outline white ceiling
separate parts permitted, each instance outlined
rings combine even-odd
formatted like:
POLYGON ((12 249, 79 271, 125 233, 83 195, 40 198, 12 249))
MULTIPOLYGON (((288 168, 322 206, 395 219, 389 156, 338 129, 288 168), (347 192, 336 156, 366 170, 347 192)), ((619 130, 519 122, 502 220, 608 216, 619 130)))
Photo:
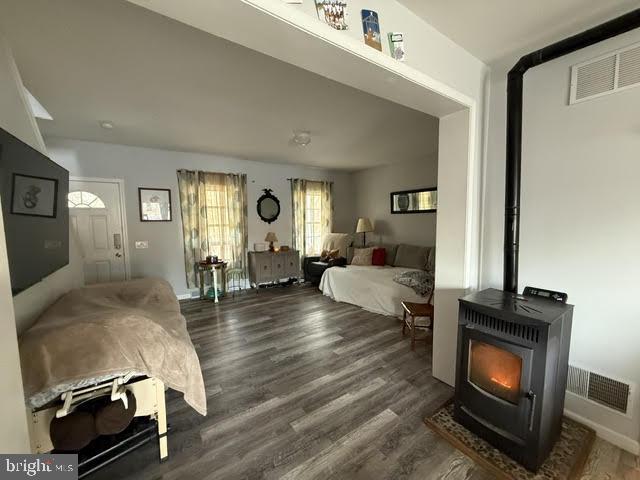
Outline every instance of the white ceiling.
POLYGON ((262 161, 303 164, 321 167, 350 170, 419 159, 437 152, 437 118, 365 93, 213 36, 121 0, 2 0, 0 25, 11 45, 25 85, 52 115, 54 121, 39 121, 43 134, 104 142, 227 155, 262 161), (312 134, 312 144, 305 148, 289 146, 293 129, 309 129, 312 134), (104 130, 98 123, 107 119, 115 124, 114 130, 104 130))
POLYGON ((551 43, 618 16, 638 7, 638 0, 397 0, 402 4, 485 63, 490 64, 508 56, 525 54, 551 43))

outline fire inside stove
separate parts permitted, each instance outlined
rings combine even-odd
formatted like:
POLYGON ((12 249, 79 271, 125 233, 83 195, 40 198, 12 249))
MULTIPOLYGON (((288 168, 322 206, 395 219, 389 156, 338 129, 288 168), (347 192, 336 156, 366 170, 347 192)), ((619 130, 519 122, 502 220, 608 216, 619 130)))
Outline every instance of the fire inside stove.
POLYGON ((483 342, 472 340, 470 344, 469 367, 469 381, 482 390, 497 397, 514 404, 518 404, 520 397, 520 385, 522 370, 522 358, 506 350, 483 342))

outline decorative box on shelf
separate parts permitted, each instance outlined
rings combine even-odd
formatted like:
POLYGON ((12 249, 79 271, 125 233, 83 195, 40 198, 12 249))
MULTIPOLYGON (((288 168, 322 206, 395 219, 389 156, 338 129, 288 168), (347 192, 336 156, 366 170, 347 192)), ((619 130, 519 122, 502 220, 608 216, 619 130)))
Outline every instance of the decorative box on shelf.
POLYGON ((285 279, 292 279, 300 277, 300 260, 298 250, 292 250, 275 252, 263 251, 257 251, 249 252, 249 276, 251 287, 257 287, 261 284, 272 283, 277 283, 285 279))
POLYGON ((267 251, 268 247, 268 244, 264 243, 254 243, 254 251, 257 252, 262 252, 267 251))

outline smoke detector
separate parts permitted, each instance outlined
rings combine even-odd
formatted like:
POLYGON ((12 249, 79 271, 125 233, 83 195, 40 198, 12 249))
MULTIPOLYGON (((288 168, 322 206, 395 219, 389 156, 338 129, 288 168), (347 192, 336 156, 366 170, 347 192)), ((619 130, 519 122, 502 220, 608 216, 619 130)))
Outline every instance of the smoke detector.
POLYGON ((100 121, 100 125, 102 128, 110 130, 114 128, 114 126, 113 122, 109 121, 100 121))
POLYGON ((311 142, 311 132, 304 130, 294 130, 293 135, 291 142, 293 146, 304 147, 308 146, 311 142))

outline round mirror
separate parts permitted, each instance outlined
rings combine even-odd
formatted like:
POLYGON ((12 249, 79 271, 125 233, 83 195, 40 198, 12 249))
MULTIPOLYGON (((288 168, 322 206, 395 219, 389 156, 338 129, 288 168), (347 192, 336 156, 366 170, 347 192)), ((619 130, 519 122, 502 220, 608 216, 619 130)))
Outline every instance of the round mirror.
POLYGON ((272 223, 277 219, 280 213, 280 203, 277 197, 274 196, 271 189, 264 189, 264 194, 257 200, 257 211, 260 218, 267 223, 272 223))

